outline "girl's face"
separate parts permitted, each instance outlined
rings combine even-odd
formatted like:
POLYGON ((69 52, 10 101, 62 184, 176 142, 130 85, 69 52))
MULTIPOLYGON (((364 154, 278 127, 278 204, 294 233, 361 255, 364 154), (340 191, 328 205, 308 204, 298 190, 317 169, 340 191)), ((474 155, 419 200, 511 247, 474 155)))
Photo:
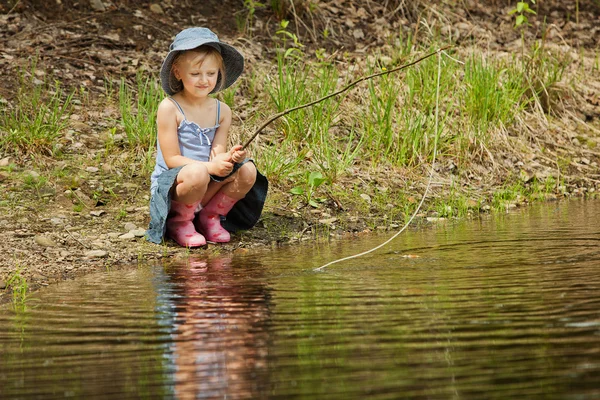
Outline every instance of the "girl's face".
POLYGON ((174 68, 175 77, 182 81, 185 91, 194 96, 201 97, 207 96, 215 88, 219 74, 219 64, 214 56, 199 53, 192 51, 188 51, 180 56, 174 68))

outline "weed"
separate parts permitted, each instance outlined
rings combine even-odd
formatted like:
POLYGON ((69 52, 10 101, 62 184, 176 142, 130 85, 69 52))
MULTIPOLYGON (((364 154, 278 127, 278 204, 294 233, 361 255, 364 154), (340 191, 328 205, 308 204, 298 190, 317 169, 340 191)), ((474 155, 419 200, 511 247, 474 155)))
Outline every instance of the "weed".
POLYGON ((156 143, 157 134, 156 129, 156 112, 159 104, 163 96, 161 90, 158 86, 154 77, 145 77, 141 73, 136 76, 136 86, 132 89, 122 78, 119 90, 119 108, 121 112, 121 120, 126 136, 127 143, 130 148, 139 149, 146 151, 152 151, 156 143))
POLYGON ((465 84, 464 105, 464 110, 469 119, 475 137, 487 146, 486 138, 489 138, 491 129, 510 124, 518 113, 524 107, 522 100, 526 90, 522 77, 522 73, 518 70, 504 68, 500 65, 495 65, 485 61, 482 57, 474 56, 466 62, 464 80, 465 84))
POLYGON ((244 12, 236 14, 236 21, 239 32, 249 33, 252 29, 253 24, 256 11, 259 8, 264 7, 264 4, 255 0, 244 0, 244 12))
POLYGON ((294 187, 291 191, 292 194, 304 196, 306 203, 314 208, 318 208, 319 206, 318 202, 322 202, 326 200, 322 198, 315 198, 314 195, 317 188, 326 181, 321 172, 311 172, 305 174, 305 181, 302 186, 298 186, 294 187))
POLYGON ((263 171, 273 183, 284 181, 290 175, 297 170, 308 150, 305 148, 297 149, 298 146, 290 139, 284 138, 281 142, 268 146, 264 146, 261 151, 257 156, 263 171))
MULTIPOLYGON (((514 9, 509 11, 509 15, 515 15, 515 28, 517 28, 528 25, 528 19, 527 15, 528 13, 532 14, 536 14, 536 12, 530 8, 528 1, 519 1, 514 9)), ((535 0, 531 0, 532 4, 535 4, 535 0)))
POLYGON ((37 198, 41 200, 41 196, 40 189, 44 187, 49 180, 43 176, 39 176, 31 174, 27 174, 23 177, 23 181, 25 189, 33 191, 37 194, 37 198))
POLYGON ((57 154, 58 147, 58 139, 62 131, 66 126, 71 110, 72 93, 64 93, 58 81, 52 84, 46 81, 40 82, 34 79, 37 61, 33 60, 31 67, 31 72, 20 71, 19 76, 20 84, 16 98, 16 102, 12 108, 0 102, 0 151, 17 153, 22 152, 57 154))
POLYGON ((7 286, 10 286, 12 290, 12 301, 15 311, 26 311, 26 303, 28 299, 28 284, 25 278, 21 273, 24 267, 19 267, 10 275, 7 281, 7 286))

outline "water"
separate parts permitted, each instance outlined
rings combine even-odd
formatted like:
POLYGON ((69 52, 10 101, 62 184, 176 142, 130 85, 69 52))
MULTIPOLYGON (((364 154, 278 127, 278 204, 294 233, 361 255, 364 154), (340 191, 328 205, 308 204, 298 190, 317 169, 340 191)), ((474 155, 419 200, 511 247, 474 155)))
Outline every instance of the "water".
POLYGON ((532 207, 512 214, 406 232, 377 254, 334 265, 317 274, 310 271, 325 262, 373 247, 386 237, 288 249, 257 255, 202 259, 201 252, 186 262, 171 266, 157 265, 91 275, 43 289, 27 302, 27 311, 15 312, 10 305, 0 306, 0 398, 58 398, 303 399, 510 399, 600 399, 600 202, 565 202, 532 207))

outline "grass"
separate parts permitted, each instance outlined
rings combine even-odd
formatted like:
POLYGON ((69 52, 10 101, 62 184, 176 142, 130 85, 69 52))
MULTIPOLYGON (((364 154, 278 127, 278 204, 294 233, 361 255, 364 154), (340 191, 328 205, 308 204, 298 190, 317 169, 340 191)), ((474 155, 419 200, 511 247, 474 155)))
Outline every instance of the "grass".
POLYGON ((154 163, 153 153, 156 146, 157 137, 156 122, 156 112, 159 104, 163 97, 162 90, 158 84, 158 80, 151 76, 149 77, 140 73, 136 76, 135 87, 132 87, 123 79, 120 84, 118 101, 121 114, 120 124, 125 132, 126 142, 126 146, 138 153, 137 158, 141 163, 143 172, 148 173, 152 170, 154 163))
POLYGON ((20 266, 22 267, 17 267, 15 271, 10 275, 6 283, 8 287, 10 287, 12 291, 12 301, 13 307, 15 311, 26 311, 27 307, 28 293, 28 284, 25 278, 20 274, 24 267, 20 266))
POLYGON ((34 59, 28 71, 20 70, 19 75, 19 85, 15 103, 11 106, 0 103, 0 152, 19 154, 31 152, 43 153, 55 156, 59 155, 60 149, 59 141, 68 122, 72 107, 73 93, 65 92, 58 81, 52 82, 48 79, 44 81, 37 79, 35 74, 37 63, 34 59))
MULTIPOLYGON (((303 196, 292 197, 290 201, 300 207, 313 202, 319 207, 328 194, 341 189, 349 192, 342 202, 366 215, 372 213, 374 208, 385 211, 387 221, 394 223, 406 219, 415 204, 408 200, 411 194, 420 197, 415 188, 400 187, 389 192, 371 191, 373 203, 368 205, 358 195, 364 192, 362 177, 355 177, 356 171, 371 171, 373 176, 402 173, 408 169, 413 174, 405 180, 417 179, 427 172, 436 139, 440 158, 453 160, 461 168, 470 163, 479 148, 493 148, 523 111, 534 112, 539 103, 545 111, 551 110, 552 90, 562 78, 567 64, 564 59, 544 50, 543 43, 535 43, 523 58, 493 59, 484 54, 468 55, 464 50, 452 56, 465 61, 463 66, 444 56, 440 84, 440 132, 434 131, 437 59, 432 57, 402 72, 379 77, 362 83, 340 96, 289 114, 275 122, 259 140, 253 155, 262 171, 276 188, 287 194, 294 188, 303 187, 303 196), (318 171, 324 179, 321 185, 310 185, 308 176, 318 171)), ((240 112, 246 107, 250 111, 243 122, 250 128, 259 124, 261 118, 327 95, 361 76, 400 65, 440 47, 440 42, 421 46, 411 36, 391 40, 388 52, 359 60, 349 59, 335 62, 322 51, 312 58, 295 39, 282 40, 285 47, 276 52, 275 64, 270 71, 252 70, 233 87, 220 94, 222 100, 240 112)), ((131 177, 149 175, 154 163, 156 140, 156 109, 163 96, 157 77, 139 74, 134 81, 105 79, 104 101, 119 108, 121 116, 110 126, 104 152, 98 152, 94 161, 99 164, 110 158, 113 168, 124 172, 115 177, 119 183, 102 185, 110 190, 131 177), (114 153, 124 153, 125 157, 114 157, 114 153)), ((58 83, 37 85, 30 78, 36 74, 34 65, 30 71, 22 74, 20 96, 12 105, 1 105, 0 151, 47 152, 56 155, 70 115, 73 94, 66 93, 58 83)), ((440 216, 459 217, 479 210, 484 201, 461 189, 461 176, 457 175, 455 185, 447 193, 445 187, 426 208, 440 216)), ((494 207, 500 209, 519 198, 535 200, 557 187, 556 181, 532 182, 528 185, 510 180, 489 199, 494 207)), ((40 189, 48 182, 29 178, 22 185, 41 197, 40 189)), ((90 102, 88 91, 81 90, 75 93, 81 96, 86 104, 90 102)), ((76 202, 72 210, 79 212, 86 210, 84 202, 76 202)), ((62 182, 69 179, 64 169, 56 179, 62 182)), ((94 198, 104 196, 99 190, 94 198)))

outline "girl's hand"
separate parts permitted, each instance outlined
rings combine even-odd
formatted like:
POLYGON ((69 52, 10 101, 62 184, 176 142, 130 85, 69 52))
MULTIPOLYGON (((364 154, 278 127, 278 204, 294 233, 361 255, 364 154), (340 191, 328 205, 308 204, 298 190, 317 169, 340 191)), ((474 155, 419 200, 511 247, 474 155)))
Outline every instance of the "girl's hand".
POLYGON ((243 162, 246 157, 246 150, 240 145, 236 145, 228 152, 231 156, 231 161, 235 163, 243 162))
POLYGON ((210 174, 222 177, 226 176, 232 172, 233 168, 233 163, 231 159, 231 155, 228 153, 221 153, 214 156, 210 163, 209 172, 210 174))

